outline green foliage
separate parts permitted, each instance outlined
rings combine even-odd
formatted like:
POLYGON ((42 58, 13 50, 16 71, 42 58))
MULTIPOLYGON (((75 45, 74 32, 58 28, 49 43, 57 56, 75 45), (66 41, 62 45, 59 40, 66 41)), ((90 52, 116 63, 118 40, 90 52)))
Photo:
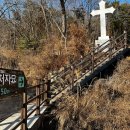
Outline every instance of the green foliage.
POLYGON ((17 47, 20 49, 30 49, 34 48, 32 49, 36 48, 37 44, 35 41, 36 40, 32 40, 28 41, 26 39, 22 38, 21 37, 17 45, 17 47))
POLYGON ((27 42, 24 38, 20 38, 18 43, 17 46, 18 48, 22 49, 26 49, 27 47, 27 42))
POLYGON ((118 8, 120 4, 118 0, 114 0, 116 1, 112 2, 112 6, 115 8, 118 8))
POLYGON ((129 31, 130 33, 130 29, 129 29, 126 27, 126 25, 127 27, 126 22, 129 26, 130 22, 130 4, 125 4, 127 3, 123 4, 120 4, 118 0, 117 2, 116 0, 110 4, 110 6, 114 6, 114 7, 116 10, 113 16, 111 17, 110 18, 110 23, 111 21, 110 26, 112 34, 112 35, 116 36, 122 34, 125 29, 127 28, 128 33, 129 31))

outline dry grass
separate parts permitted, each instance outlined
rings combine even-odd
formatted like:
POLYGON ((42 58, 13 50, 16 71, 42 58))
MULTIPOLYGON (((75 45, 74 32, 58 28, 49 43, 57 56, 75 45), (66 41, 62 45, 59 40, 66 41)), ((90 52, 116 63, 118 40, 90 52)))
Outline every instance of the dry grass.
POLYGON ((130 130, 130 78, 130 61, 128 60, 123 60, 125 61, 121 61, 113 75, 113 76, 106 80, 102 79, 96 82, 93 87, 87 90, 82 96, 78 98, 75 94, 75 96, 65 96, 61 103, 59 105, 57 114, 57 118, 59 118, 59 130, 91 130, 95 129, 100 130, 130 130))
POLYGON ((17 56, 17 52, 10 49, 11 50, 4 48, 0 48, 0 54, 7 58, 16 58, 17 56))
POLYGON ((90 51, 90 47, 92 46, 89 35, 88 34, 86 30, 85 26, 79 26, 78 24, 75 23, 71 24, 70 23, 69 30, 69 38, 67 46, 68 44, 68 51, 69 55, 71 54, 75 56, 77 59, 77 57, 82 55, 82 56, 89 52, 90 51))

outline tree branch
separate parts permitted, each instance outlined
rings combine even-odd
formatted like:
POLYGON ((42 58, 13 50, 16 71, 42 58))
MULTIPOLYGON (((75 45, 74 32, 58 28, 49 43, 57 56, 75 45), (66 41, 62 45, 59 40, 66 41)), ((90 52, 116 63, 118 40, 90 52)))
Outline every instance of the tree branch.
POLYGON ((4 9, 0 16, 1 19, 2 15, 4 15, 7 10, 17 4, 14 4, 9 6, 5 9, 4 9))

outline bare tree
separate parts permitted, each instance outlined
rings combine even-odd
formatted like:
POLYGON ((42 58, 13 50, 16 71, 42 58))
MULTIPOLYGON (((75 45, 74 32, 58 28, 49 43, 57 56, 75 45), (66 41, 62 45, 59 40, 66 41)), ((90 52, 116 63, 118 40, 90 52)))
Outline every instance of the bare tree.
POLYGON ((64 35, 66 36, 67 23, 66 16, 66 10, 65 6, 66 0, 60 0, 61 7, 62 11, 62 30, 64 35))
POLYGON ((65 38, 65 49, 67 46, 67 40, 66 42, 67 36, 67 24, 66 13, 66 9, 65 4, 67 0, 60 0, 61 7, 62 13, 62 31, 65 38))

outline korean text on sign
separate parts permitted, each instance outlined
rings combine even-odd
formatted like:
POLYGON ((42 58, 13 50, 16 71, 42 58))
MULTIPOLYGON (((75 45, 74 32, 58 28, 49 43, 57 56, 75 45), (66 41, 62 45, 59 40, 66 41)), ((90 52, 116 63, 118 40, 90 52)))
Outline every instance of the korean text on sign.
POLYGON ((11 85, 12 83, 12 85, 16 83, 16 75, 6 74, 2 73, 4 74, 0 74, 0 85, 4 85, 7 84, 11 85))

